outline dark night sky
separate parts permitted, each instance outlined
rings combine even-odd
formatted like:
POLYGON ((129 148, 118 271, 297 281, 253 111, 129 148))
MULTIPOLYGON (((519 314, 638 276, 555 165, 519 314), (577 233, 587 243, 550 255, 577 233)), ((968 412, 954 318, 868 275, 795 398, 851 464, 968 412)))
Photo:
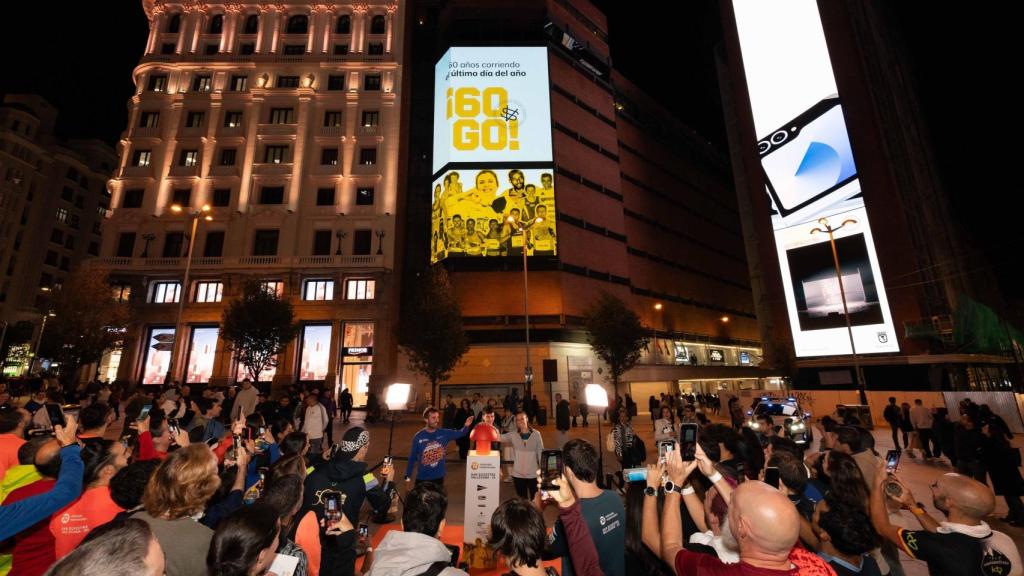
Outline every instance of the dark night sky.
MULTIPOLYGON (((895 3, 893 23, 906 42, 906 50, 912 63, 911 82, 916 86, 946 188, 952 198, 954 211, 1002 279, 1006 295, 1024 300, 1024 283, 1016 282, 1011 267, 1018 263, 1009 247, 1024 246, 1024 227, 1004 218, 989 225, 988 218, 1021 184, 1008 178, 1006 167, 1020 164, 1007 146, 996 143, 1017 140, 1008 127, 1021 125, 1013 91, 1005 89, 1016 70, 1009 60, 1020 52, 1012 44, 1018 33, 1010 28, 1016 20, 992 11, 967 12, 961 5, 908 0, 895 3)), ((0 26, 0 52, 3 56, 0 93, 27 91, 41 93, 61 110, 57 132, 66 137, 98 137, 113 144, 125 126, 127 101, 132 92, 131 74, 147 39, 147 24, 139 0, 119 0, 120 12, 108 8, 98 20, 94 4, 73 2, 59 3, 60 17, 43 19, 42 5, 18 2, 7 5, 0 26), (56 50, 35 49, 36 44, 56 38, 56 50), (32 41, 26 41, 25 30, 32 31, 32 41)), ((724 148, 725 138, 712 52, 721 35, 718 4, 715 0, 662 3, 638 12, 637 4, 620 0, 594 0, 608 15, 614 65, 712 143, 724 148), (671 57, 672 79, 666 78, 663 62, 671 57)))

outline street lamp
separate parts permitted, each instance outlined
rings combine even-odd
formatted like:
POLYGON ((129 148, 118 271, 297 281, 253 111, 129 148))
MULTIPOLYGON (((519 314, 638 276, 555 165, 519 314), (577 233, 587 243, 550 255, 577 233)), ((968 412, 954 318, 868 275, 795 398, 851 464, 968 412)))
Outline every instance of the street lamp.
MULTIPOLYGON (((213 217, 209 215, 210 206, 205 203, 201 208, 187 213, 187 217, 191 219, 191 230, 182 285, 179 291, 179 304, 176 317, 174 339, 177 344, 182 330, 181 322, 185 300, 189 297, 189 281, 192 258, 198 224, 200 219, 211 221, 213 217)), ((165 379, 165 384, 170 384, 173 380, 176 356, 184 350, 173 350, 168 363, 168 369, 165 379)), ((174 203, 170 208, 172 212, 179 214, 185 212, 184 207, 174 203)))
MULTIPOLYGON (((608 397, 603 387, 598 384, 587 384, 584 391, 588 409, 593 407, 604 408, 608 408, 608 397)), ((599 456, 599 472, 597 481, 600 486, 604 479, 603 456, 603 452, 601 428, 601 410, 598 410, 597 427, 598 434, 597 449, 599 456)))
POLYGON ((848 225, 858 224, 856 219, 848 219, 835 228, 829 225, 827 218, 821 218, 817 221, 821 227, 812 229, 809 234, 827 233, 829 238, 837 280, 839 285, 841 298, 851 349, 861 404, 868 405, 865 385, 858 355, 856 351, 851 321, 849 316, 841 270, 834 237, 834 233, 848 225))
POLYGON ((529 226, 525 226, 523 222, 517 220, 510 215, 506 221, 519 233, 523 236, 523 244, 522 248, 523 262, 524 304, 525 332, 525 352, 526 356, 525 365, 525 400, 528 401, 532 396, 532 389, 533 373, 530 358, 530 325, 528 305, 528 277, 527 254, 528 244, 526 234, 527 230, 534 225, 543 222, 543 217, 537 217, 530 222, 529 226))
MULTIPOLYGON (((56 313, 49 311, 43 314, 40 330, 33 348, 33 355, 32 364, 34 365, 38 359, 40 370, 42 366, 42 361, 39 352, 44 332, 46 327, 47 321, 49 317, 56 317, 56 313)), ((32 367, 30 364, 30 374, 32 371, 32 367)), ((49 288, 45 288, 45 291, 49 291, 49 288)))
POLYGON ((387 388, 385 403, 391 414, 391 423, 389 437, 388 449, 386 454, 390 456, 391 452, 394 426, 397 411, 407 408, 411 385, 406 383, 394 383, 387 388))
MULTIPOLYGON (((657 357, 659 349, 658 344, 658 337, 657 333, 658 329, 656 322, 652 322, 653 345, 652 364, 657 364, 657 357)), ((664 306, 659 302, 654 304, 653 309, 657 312, 659 317, 664 306)))

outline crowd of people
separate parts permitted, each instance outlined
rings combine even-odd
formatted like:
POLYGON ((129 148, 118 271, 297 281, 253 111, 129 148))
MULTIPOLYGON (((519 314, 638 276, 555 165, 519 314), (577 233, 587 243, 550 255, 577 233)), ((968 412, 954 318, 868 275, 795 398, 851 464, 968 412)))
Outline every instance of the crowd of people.
POLYGON ((446 457, 450 443, 500 446, 516 496, 501 502, 490 519, 487 543, 466 554, 495 550, 511 573, 521 576, 562 575, 902 575, 899 551, 927 563, 930 574, 1022 574, 1021 557, 1011 538, 986 524, 999 495, 1007 500, 1011 523, 1019 523, 1021 479, 1007 426, 987 408, 965 401, 953 430, 952 453, 942 445, 942 414, 901 406, 894 433, 906 453, 919 447, 923 460, 946 455, 957 472, 941 474, 930 488, 933 504, 946 518, 933 518, 897 472, 891 472, 875 450, 874 437, 852 417, 820 418, 816 451, 792 441, 769 418, 755 429, 710 422, 715 400, 666 395, 649 404, 656 447, 648 451, 634 422, 635 405, 629 397, 609 398, 607 417, 612 425, 602 447, 572 436, 573 403, 557 394, 554 403, 556 437, 562 460, 561 475, 546 486, 540 476, 544 440, 537 428, 539 410, 525 410, 535 399, 473 397, 425 409, 422 428, 413 438, 403 482, 396 483, 390 456, 379 464, 367 462, 372 433, 353 425, 334 435, 333 420, 347 420, 345 395, 293 387, 271 399, 249 381, 223 391, 172 385, 156 390, 135 390, 121 398, 102 387, 82 391, 76 413, 64 412, 62 392, 41 380, 31 382, 20 403, 0 387, 0 574, 284 575, 455 576, 466 574, 465 556, 443 542, 448 507, 446 457), (363 525, 372 517, 379 522, 402 520, 374 548, 363 525), (683 425, 699 429, 692 459, 678 449, 683 425), (602 449, 613 455, 622 474, 602 479, 602 449), (911 421, 911 433, 903 440, 903 420, 911 421), (109 430, 123 412, 124 428, 109 430))

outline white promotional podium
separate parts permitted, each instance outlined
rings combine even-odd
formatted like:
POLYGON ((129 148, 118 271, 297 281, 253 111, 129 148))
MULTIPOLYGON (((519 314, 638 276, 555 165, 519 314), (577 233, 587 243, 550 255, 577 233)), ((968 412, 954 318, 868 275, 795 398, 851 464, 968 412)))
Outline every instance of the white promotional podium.
POLYGON ((500 492, 500 443, 494 441, 488 455, 480 455, 475 449, 468 452, 466 471, 463 550, 464 554, 462 560, 468 563, 470 568, 479 568, 492 569, 496 567, 496 556, 487 542, 491 516, 499 504, 500 492))

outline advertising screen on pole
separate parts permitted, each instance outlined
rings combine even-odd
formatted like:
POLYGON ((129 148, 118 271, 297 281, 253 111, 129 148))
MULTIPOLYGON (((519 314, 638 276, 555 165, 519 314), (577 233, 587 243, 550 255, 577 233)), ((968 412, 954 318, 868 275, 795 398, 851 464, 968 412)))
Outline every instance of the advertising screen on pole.
POLYGON ((547 54, 545 47, 452 47, 435 65, 435 92, 431 231, 431 263, 450 257, 523 256, 554 256, 557 252, 554 180, 547 54))
POLYGON ((844 291, 856 353, 898 352, 898 345, 859 180, 858 172, 816 2, 812 0, 792 0, 781 6, 758 0, 732 0, 756 134, 757 148, 772 212, 772 222, 797 357, 851 354, 851 348, 840 288, 844 291), (835 248, 840 270, 837 275, 827 227, 834 228, 835 248))

